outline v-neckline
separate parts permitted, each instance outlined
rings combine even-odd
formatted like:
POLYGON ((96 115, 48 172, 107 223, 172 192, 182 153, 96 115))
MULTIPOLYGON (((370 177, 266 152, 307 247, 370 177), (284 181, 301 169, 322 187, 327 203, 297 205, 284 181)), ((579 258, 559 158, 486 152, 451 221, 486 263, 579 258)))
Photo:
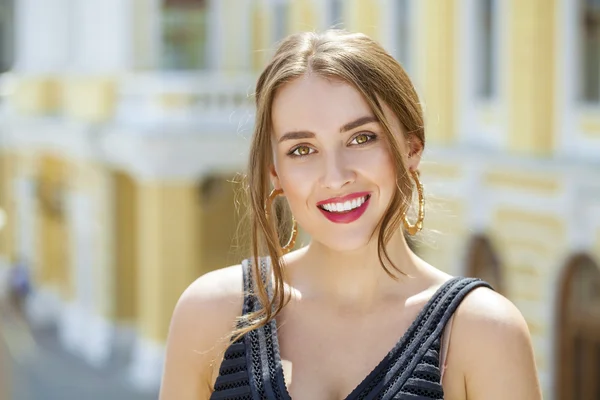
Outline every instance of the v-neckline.
MULTIPOLYGON (((416 334, 421 321, 427 314, 427 312, 434 304, 439 297, 443 294, 447 287, 451 286, 455 282, 461 277, 454 277, 442 283, 427 302, 421 309, 409 327, 399 339, 392 348, 364 379, 343 399, 346 400, 352 400, 357 399, 359 394, 372 383, 372 382, 389 364, 395 357, 399 350, 403 348, 411 337, 416 334)), ((282 395, 284 400, 293 400, 289 392, 285 379, 280 351, 279 340, 279 336, 276 321, 270 321, 273 346, 273 354, 276 367, 275 376, 276 381, 283 382, 280 386, 283 392, 282 395)))

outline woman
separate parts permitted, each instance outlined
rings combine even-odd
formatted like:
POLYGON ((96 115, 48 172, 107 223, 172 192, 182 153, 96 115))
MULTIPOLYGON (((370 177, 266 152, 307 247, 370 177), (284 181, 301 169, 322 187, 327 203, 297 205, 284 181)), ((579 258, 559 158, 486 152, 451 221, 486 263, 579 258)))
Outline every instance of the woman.
POLYGON ((410 80, 400 65, 376 43, 363 35, 331 30, 323 34, 301 33, 286 38, 258 80, 256 91, 257 112, 248 171, 248 185, 252 223, 252 257, 239 265, 208 273, 192 284, 181 297, 173 314, 160 399, 308 399, 497 399, 532 400, 541 398, 527 325, 517 308, 478 279, 453 278, 418 258, 408 247, 403 233, 416 234, 423 221, 423 198, 417 172, 425 141, 421 106, 410 80), (289 253, 297 231, 293 229, 291 243, 281 247, 271 203, 278 194, 285 197, 296 222, 311 236, 310 245, 289 253), (413 181, 419 198, 417 220, 411 223, 406 215, 413 196, 413 181))

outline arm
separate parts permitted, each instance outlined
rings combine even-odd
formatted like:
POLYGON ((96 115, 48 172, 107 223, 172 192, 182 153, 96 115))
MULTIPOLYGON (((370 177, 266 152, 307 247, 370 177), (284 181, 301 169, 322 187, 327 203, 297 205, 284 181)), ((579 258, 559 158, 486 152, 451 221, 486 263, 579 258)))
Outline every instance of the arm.
POLYGON ((166 346, 166 356, 160 392, 160 400, 185 400, 208 399, 212 391, 214 374, 218 369, 224 352, 228 345, 228 336, 233 329, 236 317, 241 314, 242 302, 242 278, 241 267, 237 266, 211 272, 203 276, 190 285, 181 296, 174 310, 166 346))
POLYGON ((454 330, 455 329, 458 350, 455 354, 460 358, 460 365, 462 365, 466 398, 470 400, 541 400, 542 396, 538 380, 532 345, 527 325, 519 310, 507 299, 488 289, 475 289, 463 302, 457 313, 454 330))

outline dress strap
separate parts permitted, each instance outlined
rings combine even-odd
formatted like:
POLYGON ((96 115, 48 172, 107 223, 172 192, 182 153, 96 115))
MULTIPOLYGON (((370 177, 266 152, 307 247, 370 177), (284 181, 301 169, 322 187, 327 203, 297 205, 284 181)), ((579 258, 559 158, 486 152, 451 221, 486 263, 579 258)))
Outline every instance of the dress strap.
MULTIPOLYGON (((272 320, 267 324, 257 329, 252 330, 245 335, 244 340, 248 370, 248 377, 252 394, 252 399, 283 399, 287 392, 283 378, 283 371, 279 353, 276 321, 272 320)), ((272 297, 272 286, 269 277, 270 265, 268 259, 259 257, 259 264, 254 266, 251 259, 244 260, 242 264, 244 275, 244 313, 250 313, 259 310, 262 305, 255 295, 255 281, 257 273, 266 285, 268 297, 272 297)))
MULTIPOLYGON (((395 361, 385 369, 384 372, 395 377, 384 385, 380 394, 387 393, 398 393, 408 381, 416 367, 421 364, 428 353, 436 346, 438 351, 440 342, 444 330, 456 310, 467 295, 475 289, 481 287, 492 288, 489 284, 478 278, 455 277, 444 284, 432 298, 414 322, 411 328, 404 339, 396 350, 395 361)), ((436 361, 439 362, 439 355, 436 361)), ((385 396, 381 398, 388 399, 385 396)))
POLYGON ((242 311, 244 315, 258 310, 260 306, 260 303, 256 295, 256 281, 255 277, 259 274, 266 286, 268 296, 272 298, 272 286, 270 283, 270 279, 267 278, 270 270, 270 264, 266 258, 258 258, 258 264, 254 264, 253 259, 246 259, 242 261, 244 299, 242 311))

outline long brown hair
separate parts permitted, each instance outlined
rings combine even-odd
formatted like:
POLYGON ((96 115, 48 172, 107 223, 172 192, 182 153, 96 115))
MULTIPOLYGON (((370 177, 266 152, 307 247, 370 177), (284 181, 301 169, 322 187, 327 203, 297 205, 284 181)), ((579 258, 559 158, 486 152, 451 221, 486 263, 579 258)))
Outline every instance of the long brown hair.
POLYGON ((272 103, 277 90, 289 82, 305 74, 317 74, 321 76, 346 82, 360 92, 381 124, 388 140, 396 171, 397 190, 378 226, 378 256, 383 268, 390 276, 395 277, 388 267, 402 273, 390 260, 385 245, 401 225, 402 218, 412 200, 413 188, 401 152, 400 140, 417 139, 424 145, 423 115, 417 94, 408 76, 400 64, 377 43, 365 35, 338 30, 330 30, 321 34, 307 32, 290 35, 281 42, 272 59, 259 77, 255 90, 256 112, 254 132, 251 144, 247 180, 245 187, 248 193, 253 276, 261 277, 259 259, 261 255, 269 255, 273 279, 273 296, 267 296, 266 285, 262 279, 256 279, 254 292, 262 306, 259 310, 243 317, 233 335, 236 340, 248 332, 269 323, 282 309, 289 299, 284 290, 285 277, 282 250, 278 233, 280 224, 274 212, 269 219, 265 213, 265 203, 270 191, 269 169, 273 162, 271 142, 272 134, 272 103), (382 103, 388 106, 401 123, 404 133, 404 138, 395 137, 383 113, 382 103))

